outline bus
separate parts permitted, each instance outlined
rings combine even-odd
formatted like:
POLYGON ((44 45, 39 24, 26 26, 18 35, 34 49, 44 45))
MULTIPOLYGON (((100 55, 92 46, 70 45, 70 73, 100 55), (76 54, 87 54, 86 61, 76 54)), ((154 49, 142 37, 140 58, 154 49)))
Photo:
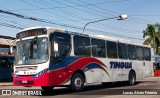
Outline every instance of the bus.
POLYGON ((128 85, 134 85, 137 80, 153 76, 153 63, 151 59, 151 47, 143 45, 124 40, 109 37, 105 36, 97 36, 74 32, 66 30, 54 28, 55 27, 33 27, 31 28, 25 29, 16 34, 16 43, 17 53, 15 58, 14 75, 14 79, 13 81, 15 86, 39 86, 45 91, 51 91, 54 87, 63 86, 68 86, 74 91, 81 91, 84 87, 84 85, 96 83, 102 83, 103 85, 107 85, 107 83, 119 81, 128 81, 128 85))

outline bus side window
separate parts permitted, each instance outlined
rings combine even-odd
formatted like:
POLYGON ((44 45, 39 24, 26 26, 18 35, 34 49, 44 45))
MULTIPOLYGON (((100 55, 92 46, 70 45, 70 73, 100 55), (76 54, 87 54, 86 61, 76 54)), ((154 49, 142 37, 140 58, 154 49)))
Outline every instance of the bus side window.
POLYGON ((118 58, 117 51, 117 43, 115 42, 107 41, 107 52, 108 58, 118 58))
POLYGON ((151 61, 151 53, 150 48, 148 48, 144 47, 143 50, 144 48, 144 59, 148 61, 151 61))
POLYGON ((143 47, 137 46, 136 45, 137 58, 139 60, 144 60, 143 47))
POLYGON ((106 56, 105 53, 106 55, 105 50, 105 41, 96 39, 92 39, 91 44, 92 42, 92 55, 95 57, 106 57, 106 56))
POLYGON ((86 56, 90 56, 91 54, 91 49, 90 42, 90 38, 86 37, 79 36, 75 35, 73 39, 74 41, 74 53, 75 55, 86 56))
POLYGON ((128 57, 127 53, 126 44, 118 43, 118 54, 120 59, 127 59, 128 57))
POLYGON ((136 49, 134 45, 128 45, 128 56, 130 60, 136 60, 136 49))

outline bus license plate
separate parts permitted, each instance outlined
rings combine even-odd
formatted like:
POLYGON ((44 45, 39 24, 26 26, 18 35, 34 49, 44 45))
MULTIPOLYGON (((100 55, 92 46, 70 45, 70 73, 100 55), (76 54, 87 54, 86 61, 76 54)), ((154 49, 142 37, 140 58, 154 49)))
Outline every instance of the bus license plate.
POLYGON ((27 81, 22 81, 22 83, 27 83, 27 81))

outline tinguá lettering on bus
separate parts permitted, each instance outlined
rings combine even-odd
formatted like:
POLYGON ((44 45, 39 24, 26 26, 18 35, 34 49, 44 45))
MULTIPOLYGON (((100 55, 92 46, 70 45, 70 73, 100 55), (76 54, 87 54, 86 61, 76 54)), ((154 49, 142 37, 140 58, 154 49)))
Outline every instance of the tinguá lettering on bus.
POLYGON ((128 69, 132 68, 132 62, 110 62, 110 68, 113 69, 111 68, 116 69, 121 69, 119 68, 124 69, 122 68, 128 69))

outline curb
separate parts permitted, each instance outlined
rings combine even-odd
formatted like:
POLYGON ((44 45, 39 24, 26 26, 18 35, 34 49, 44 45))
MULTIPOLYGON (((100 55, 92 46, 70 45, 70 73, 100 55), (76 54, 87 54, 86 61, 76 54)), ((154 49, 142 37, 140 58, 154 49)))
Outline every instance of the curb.
POLYGON ((0 85, 0 87, 5 86, 14 86, 12 85, 0 85))
POLYGON ((7 84, 3 83, 5 84, 0 84, 0 88, 2 86, 13 86, 13 84, 7 84))
POLYGON ((14 86, 12 85, 0 85, 0 87, 5 86, 14 86))

